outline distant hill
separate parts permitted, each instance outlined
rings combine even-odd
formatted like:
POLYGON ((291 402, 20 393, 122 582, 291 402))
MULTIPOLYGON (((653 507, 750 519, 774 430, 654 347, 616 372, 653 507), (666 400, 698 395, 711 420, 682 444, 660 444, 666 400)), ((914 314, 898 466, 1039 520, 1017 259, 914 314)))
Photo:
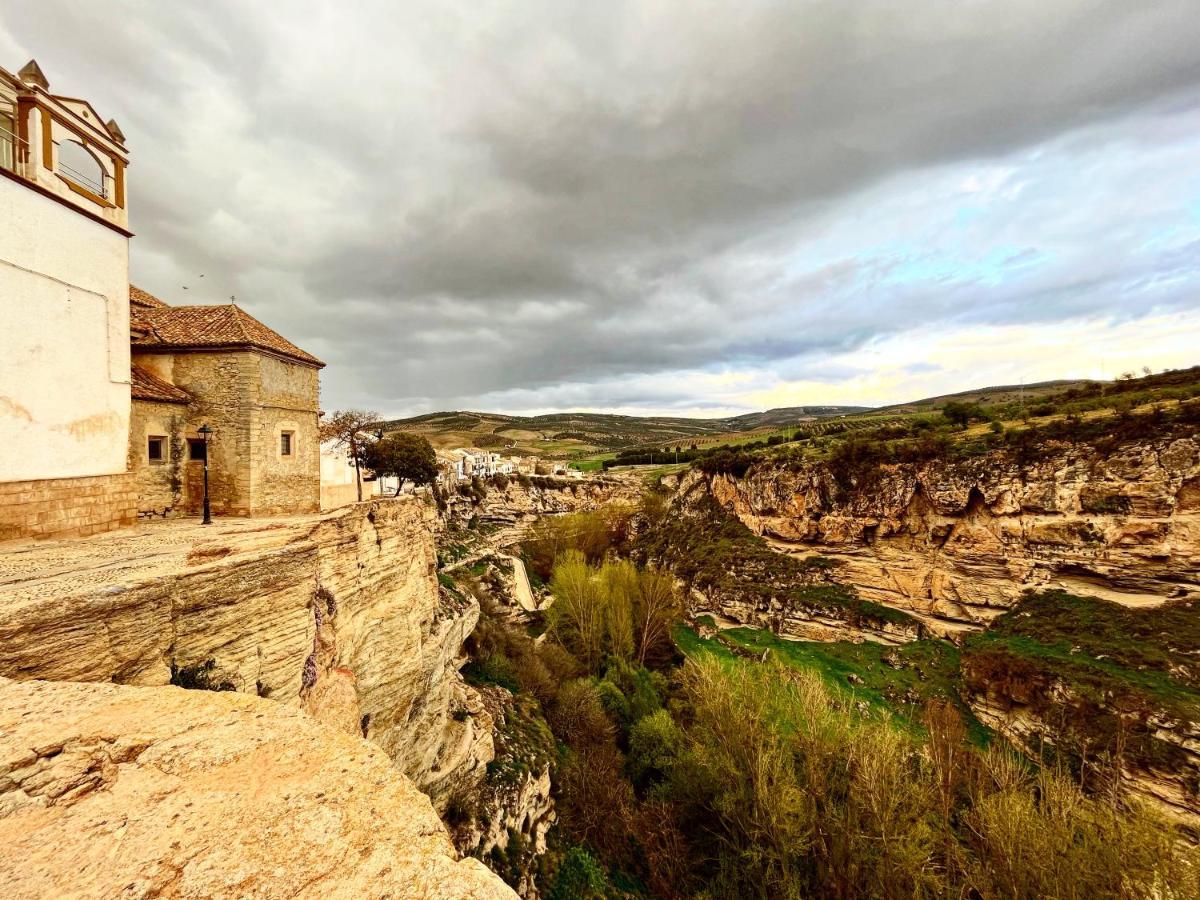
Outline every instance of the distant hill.
POLYGON ((872 415, 887 415, 936 411, 952 401, 993 405, 1016 402, 1021 400, 1030 401, 1043 397, 1060 393, 1069 389, 1097 383, 1089 380, 1075 379, 1062 379, 1019 385, 1005 385, 985 387, 877 408, 871 411, 872 415))
POLYGON ((680 417, 630 416, 599 413, 559 413, 536 416, 517 416, 471 411, 440 412, 389 421, 383 425, 384 431, 408 431, 423 434, 437 448, 472 446, 497 449, 512 453, 564 458, 576 455, 618 450, 638 446, 683 442, 712 435, 776 428, 827 417, 862 413, 870 408, 851 406, 800 406, 714 419, 680 417))
MULTIPOLYGON (((726 444, 736 446, 757 441, 811 421, 847 417, 852 421, 820 428, 869 427, 876 417, 893 417, 936 412, 951 401, 968 402, 997 408, 1022 402, 1031 406, 1061 397, 1113 389, 1113 383, 1078 379, 1061 379, 1021 385, 996 385, 936 396, 878 408, 857 406, 811 405, 779 408, 722 418, 697 418, 658 416, 631 416, 600 413, 558 413, 536 416, 517 416, 471 411, 438 412, 387 422, 384 429, 420 432, 437 448, 472 446, 556 458, 602 455, 632 448, 668 448, 682 444, 704 447, 726 444)), ((1195 378, 1195 369, 1137 380, 1137 384, 1195 378)))

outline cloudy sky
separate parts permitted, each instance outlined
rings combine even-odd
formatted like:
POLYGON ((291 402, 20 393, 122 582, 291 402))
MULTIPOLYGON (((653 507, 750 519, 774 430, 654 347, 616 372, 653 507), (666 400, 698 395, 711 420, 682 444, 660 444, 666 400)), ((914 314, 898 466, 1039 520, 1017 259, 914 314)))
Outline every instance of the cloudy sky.
POLYGON ((806 403, 878 404, 975 386, 1200 364, 1200 11, 1195 0, 737 0, 327 2, 0 0, 0 64, 12 70, 36 56, 56 92, 84 97, 123 126, 131 151, 132 279, 170 302, 237 302, 324 360, 323 405, 403 414, 456 407, 496 410, 604 409, 708 415, 806 403))

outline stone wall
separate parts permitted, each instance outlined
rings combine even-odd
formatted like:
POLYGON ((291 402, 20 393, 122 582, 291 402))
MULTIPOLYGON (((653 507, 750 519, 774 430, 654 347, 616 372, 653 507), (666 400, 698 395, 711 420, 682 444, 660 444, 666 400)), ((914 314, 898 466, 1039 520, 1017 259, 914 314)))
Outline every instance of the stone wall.
POLYGON ((70 537, 86 536, 130 525, 136 518, 136 490, 132 474, 116 474, 99 476, 0 483, 0 540, 27 538, 70 537))
MULTIPOLYGON (((253 351, 222 351, 216 352, 136 353, 137 364, 193 395, 182 430, 184 438, 196 438, 199 425, 208 424, 213 430, 209 452, 210 499, 214 516, 259 516, 315 512, 320 509, 320 473, 318 423, 318 370, 253 351), (292 432, 292 456, 281 455, 281 432, 292 432)), ((185 440, 181 476, 182 494, 177 507, 189 516, 201 513, 203 463, 188 459, 185 440)), ((157 503, 162 485, 149 484, 157 503)))
MULTIPOLYGON (((251 410, 258 393, 258 354, 250 351, 209 353, 136 354, 137 364, 190 393, 194 399, 190 405, 185 437, 197 438, 197 427, 207 423, 213 430, 209 451, 210 497, 213 515, 251 516, 251 410)), ((203 463, 188 459, 185 454, 183 465, 184 492, 181 506, 186 515, 199 515, 202 503, 203 463)))
POLYGON ((272 357, 259 355, 259 377, 256 408, 252 411, 251 434, 251 509, 253 515, 269 515, 284 512, 314 512, 320 508, 320 443, 318 431, 318 370, 272 357), (281 455, 281 434, 290 431, 292 455, 281 455))
POLYGON ((175 512, 183 500, 183 475, 187 462, 187 448, 186 437, 188 422, 187 406, 183 404, 134 400, 131 411, 128 463, 128 468, 134 479, 137 496, 137 513, 142 516, 155 515, 165 517, 175 512), (151 436, 165 437, 164 458, 160 461, 150 461, 148 454, 148 441, 151 436))

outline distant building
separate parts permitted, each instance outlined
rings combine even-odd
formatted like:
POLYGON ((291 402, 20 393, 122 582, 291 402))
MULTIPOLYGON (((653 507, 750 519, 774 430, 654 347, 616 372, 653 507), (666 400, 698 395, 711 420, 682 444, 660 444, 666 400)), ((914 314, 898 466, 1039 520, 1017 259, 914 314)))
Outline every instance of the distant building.
MULTIPOLYGON (((323 511, 337 508, 358 501, 358 486, 356 482, 356 471, 346 446, 337 446, 333 440, 322 444, 320 450, 320 506, 323 511)), ((365 500, 377 494, 378 482, 368 479, 368 473, 363 473, 362 488, 362 496, 365 500)))

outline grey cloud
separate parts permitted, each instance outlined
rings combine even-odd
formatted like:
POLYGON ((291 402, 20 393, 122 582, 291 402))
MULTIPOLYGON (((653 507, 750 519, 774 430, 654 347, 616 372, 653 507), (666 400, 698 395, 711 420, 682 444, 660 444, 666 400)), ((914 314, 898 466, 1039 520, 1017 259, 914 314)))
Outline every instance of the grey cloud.
MULTIPOLYGON (((997 285, 953 267, 904 284, 894 279, 915 264, 899 255, 858 253, 851 242, 792 271, 796 259, 836 230, 854 232, 864 196, 902 182, 912 208, 893 214, 897 231, 922 228, 921 176, 951 165, 1030 154, 1058 140, 1063 158, 1142 140, 1186 142, 1200 92, 1200 18, 1189 1, 1076 0, 960 3, 744 3, 704 7, 684 2, 366 3, 345 16, 341 4, 18 3, 1 0, 0 51, 38 56, 56 88, 87 96, 121 121, 133 149, 134 276, 176 303, 186 298, 178 288, 205 272, 222 300, 234 293, 256 314, 326 359, 326 405, 372 404, 394 414, 503 396, 535 407, 637 405, 618 378, 731 365, 806 371, 825 353, 849 350, 923 323, 1041 321, 1129 311, 1129 294, 1151 292, 1147 308, 1182 307, 1200 277, 1187 244, 1132 260, 1110 251, 1098 222, 1076 223, 1078 246, 1042 265, 1037 244, 1016 246, 1008 265, 1033 264, 1025 282, 997 285)), ((705 405, 705 397, 648 389, 639 402, 664 408, 705 405)), ((1069 204, 1039 209, 1037 222, 1069 220, 1069 204)), ((985 249, 995 232, 971 237, 985 249)))

